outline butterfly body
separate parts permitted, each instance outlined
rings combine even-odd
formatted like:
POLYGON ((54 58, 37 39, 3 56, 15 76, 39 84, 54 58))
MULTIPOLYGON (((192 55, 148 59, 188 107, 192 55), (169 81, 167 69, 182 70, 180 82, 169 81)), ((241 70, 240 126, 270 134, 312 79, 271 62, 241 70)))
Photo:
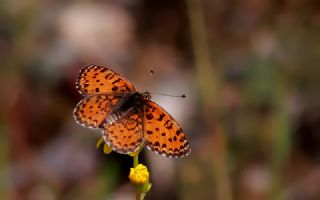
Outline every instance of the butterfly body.
POLYGON ((135 93, 129 94, 122 99, 124 100, 120 102, 118 107, 117 109, 122 112, 126 112, 127 111, 131 108, 142 109, 145 98, 146 97, 142 94, 138 92, 133 92, 135 93))
POLYGON ((137 92, 132 92, 134 93, 125 94, 122 96, 118 104, 115 106, 114 107, 110 113, 106 118, 105 122, 101 122, 104 124, 105 123, 110 125, 110 124, 114 123, 119 120, 123 117, 127 115, 128 113, 137 112, 143 112, 143 106, 145 102, 144 101, 146 100, 146 96, 144 94, 137 92))
POLYGON ((77 105, 74 111, 74 118, 80 125, 91 128, 98 128, 102 129, 102 134, 106 143, 111 146, 114 151, 125 154, 131 153, 135 151, 144 144, 151 150, 162 155, 169 157, 181 157, 189 154, 191 150, 185 134, 182 129, 172 117, 158 105, 150 100, 151 96, 149 92, 138 93, 132 84, 122 76, 111 70, 102 66, 90 65, 84 67, 80 72, 76 85, 79 91, 84 97, 77 105))

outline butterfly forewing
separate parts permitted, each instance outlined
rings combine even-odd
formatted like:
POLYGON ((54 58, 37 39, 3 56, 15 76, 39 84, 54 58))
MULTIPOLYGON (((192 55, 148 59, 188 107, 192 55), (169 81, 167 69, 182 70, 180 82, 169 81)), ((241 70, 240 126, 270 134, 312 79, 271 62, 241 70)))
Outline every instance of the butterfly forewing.
POLYGON ((145 119, 144 120, 144 131, 145 143, 148 148, 162 155, 169 157, 180 157, 185 156, 189 154, 191 150, 185 134, 182 129, 172 117, 158 105, 150 100, 146 100, 144 115, 145 119))
POLYGON ((74 113, 74 117, 77 122, 81 125, 91 128, 97 128, 102 127, 102 126, 105 122, 106 116, 111 112, 113 107, 118 104, 119 100, 120 100, 120 96, 109 95, 105 95, 101 94, 102 95, 95 95, 87 97, 83 99, 79 102, 75 108, 74 113))
POLYGON ((133 107, 132 109, 133 110, 115 122, 105 126, 103 133, 105 141, 111 146, 114 151, 125 154, 134 152, 140 147, 143 141, 143 116, 140 114, 144 114, 133 107))
POLYGON ((124 92, 126 93, 130 91, 135 91, 134 86, 127 80, 122 76, 115 72, 109 69, 102 66, 92 65, 88 65, 81 69, 78 78, 76 82, 76 86, 80 94, 82 94, 86 96, 89 95, 105 93, 116 92, 124 92))

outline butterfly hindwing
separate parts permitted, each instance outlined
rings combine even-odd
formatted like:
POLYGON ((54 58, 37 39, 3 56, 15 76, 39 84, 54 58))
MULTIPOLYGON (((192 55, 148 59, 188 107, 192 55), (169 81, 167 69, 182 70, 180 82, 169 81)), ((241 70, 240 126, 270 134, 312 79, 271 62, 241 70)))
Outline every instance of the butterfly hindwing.
POLYGON ((145 145, 150 149, 155 152, 168 157, 180 157, 185 156, 189 154, 191 150, 185 134, 182 129, 172 117, 163 109, 158 105, 150 100, 146 100, 144 111, 144 129, 145 145))
POLYGON ((114 92, 124 92, 135 91, 134 86, 127 80, 122 76, 115 72, 109 69, 102 66, 92 65, 88 65, 83 68, 80 71, 78 78, 76 82, 76 86, 80 94, 87 96, 87 95, 100 94, 114 92))
POLYGON ((105 122, 106 117, 111 111, 114 106, 118 104, 120 98, 119 96, 109 95, 95 95, 84 98, 80 101, 75 108, 74 113, 74 117, 77 122, 81 125, 90 128, 98 128, 102 126, 105 122))
POLYGON ((143 142, 143 119, 142 112, 140 112, 136 109, 132 107, 131 111, 119 119, 115 122, 110 124, 111 125, 106 125, 103 131, 103 135, 105 140, 112 148, 115 152, 126 154, 131 153, 135 151, 140 147, 143 142))

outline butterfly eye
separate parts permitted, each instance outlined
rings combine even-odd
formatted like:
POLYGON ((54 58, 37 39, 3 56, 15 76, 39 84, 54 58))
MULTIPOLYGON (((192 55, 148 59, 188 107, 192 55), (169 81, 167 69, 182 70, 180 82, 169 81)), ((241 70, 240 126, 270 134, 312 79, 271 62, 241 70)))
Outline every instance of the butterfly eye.
POLYGON ((151 96, 150 92, 146 91, 142 94, 146 97, 145 98, 149 100, 150 98, 151 100, 151 96))

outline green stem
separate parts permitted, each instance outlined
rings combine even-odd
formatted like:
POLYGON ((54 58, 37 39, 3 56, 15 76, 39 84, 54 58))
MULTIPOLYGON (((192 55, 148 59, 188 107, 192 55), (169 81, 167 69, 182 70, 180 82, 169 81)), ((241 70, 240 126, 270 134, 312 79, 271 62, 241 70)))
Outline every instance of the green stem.
MULTIPOLYGON (((143 200, 145 195, 145 194, 141 192, 137 189, 136 190, 136 200, 143 200)), ((135 167, 139 164, 138 157, 140 152, 139 150, 136 154, 136 155, 133 156, 133 167, 135 167)))
MULTIPOLYGON (((220 118, 215 110, 220 104, 216 97, 221 96, 222 92, 220 89, 222 84, 219 70, 212 61, 212 54, 210 51, 210 41, 208 41, 208 33, 206 29, 205 17, 203 1, 201 0, 186 0, 188 13, 189 17, 190 31, 193 49, 196 73, 195 74, 196 80, 198 84, 199 96, 202 102, 202 110, 204 118, 208 128, 208 132, 210 133, 209 140, 212 140, 212 155, 214 180, 216 188, 217 199, 231 200, 233 199, 232 192, 232 184, 229 177, 228 152, 228 142, 224 133, 225 131, 220 118), (212 120, 217 123, 212 124, 212 120)), ((191 188, 195 190, 199 189, 191 188)))
POLYGON ((144 199, 144 195, 142 195, 142 193, 137 191, 136 194, 136 200, 143 200, 144 199))
MULTIPOLYGON (((137 186, 135 186, 136 192, 136 200, 143 200, 146 194, 150 189, 151 188, 151 184, 148 179, 148 181, 143 185, 137 186)), ((139 162, 138 158, 139 154, 142 149, 142 147, 135 152, 129 155, 133 157, 133 167, 136 168, 138 166, 139 162)))
POLYGON ((139 152, 134 156, 133 157, 133 167, 136 167, 138 165, 139 161, 138 160, 139 152))

